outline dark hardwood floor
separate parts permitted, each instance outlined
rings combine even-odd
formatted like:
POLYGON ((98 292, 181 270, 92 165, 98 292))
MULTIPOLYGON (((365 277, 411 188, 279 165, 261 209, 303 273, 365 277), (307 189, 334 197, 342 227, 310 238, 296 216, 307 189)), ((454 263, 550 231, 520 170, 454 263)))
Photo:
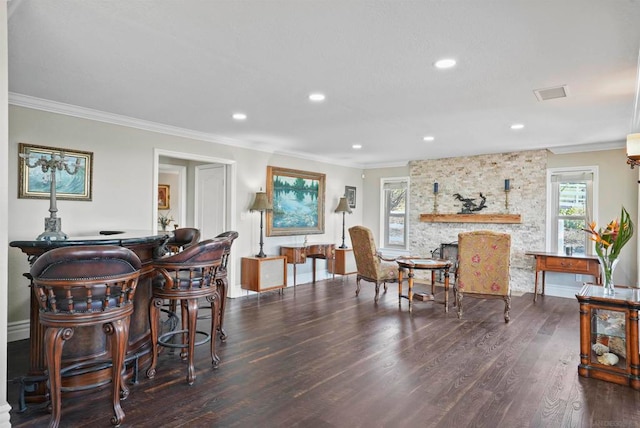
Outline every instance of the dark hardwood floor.
MULTIPOLYGON (((217 349, 222 361, 218 370, 211 369, 207 345, 196 348, 197 379, 192 387, 185 383, 185 366, 176 355, 161 354, 157 377, 148 380, 141 369, 140 383, 131 387, 131 395, 122 403, 126 416, 123 427, 542 427, 640 427, 640 393, 628 387, 579 377, 579 317, 577 300, 544 296, 534 305, 531 293, 512 298, 511 323, 503 323, 503 301, 466 298, 464 319, 458 321, 454 308, 446 315, 441 304, 416 301, 412 317, 407 311, 406 299, 398 310, 397 286, 391 285, 376 307, 373 301, 373 285, 364 282, 360 296, 355 298, 355 276, 309 284, 300 285, 281 294, 275 292, 229 300, 225 327, 230 338, 217 349)), ((63 399, 62 427, 110 426, 109 390, 87 393, 84 397, 63 399)), ((18 386, 10 382, 8 397, 14 409, 10 417, 14 427, 46 426, 50 415, 43 409, 29 408, 24 414, 17 413, 18 386)), ((9 343, 9 380, 26 372, 27 341, 9 343)))

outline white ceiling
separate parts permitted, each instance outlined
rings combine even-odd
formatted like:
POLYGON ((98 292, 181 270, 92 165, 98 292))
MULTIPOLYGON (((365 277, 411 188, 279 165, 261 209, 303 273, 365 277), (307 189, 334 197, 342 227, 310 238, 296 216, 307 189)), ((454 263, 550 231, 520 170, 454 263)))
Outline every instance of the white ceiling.
POLYGON ((9 98, 16 104, 31 97, 162 124, 210 136, 210 140, 360 167, 399 165, 411 160, 546 148, 622 147, 627 133, 634 131, 638 51, 640 44, 640 4, 638 0, 280 0, 110 0, 14 0, 9 2, 9 98), (539 102, 532 90, 567 84, 568 97, 539 102), (436 70, 432 63, 444 57, 455 57, 458 66, 449 70, 436 70), (328 99, 316 105, 306 99, 311 91, 322 91, 328 99), (240 110, 249 116, 245 122, 233 121, 231 115, 240 110), (520 132, 509 129, 515 121, 526 125, 520 132), (436 140, 428 144, 422 139, 431 134, 436 140), (352 144, 362 144, 362 150, 352 150, 352 144))

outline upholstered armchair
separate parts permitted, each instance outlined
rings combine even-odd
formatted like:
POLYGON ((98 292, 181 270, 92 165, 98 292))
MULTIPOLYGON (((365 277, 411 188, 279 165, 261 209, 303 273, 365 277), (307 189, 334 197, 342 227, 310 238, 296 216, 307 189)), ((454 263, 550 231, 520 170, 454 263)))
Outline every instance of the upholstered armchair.
POLYGON ((398 265, 393 259, 385 258, 378 252, 371 230, 363 226, 354 226, 349 229, 355 259, 357 268, 357 281, 356 296, 358 296, 361 288, 360 281, 363 280, 375 283, 375 302, 377 303, 379 299, 379 292, 380 284, 384 284, 384 291, 387 292, 387 282, 398 282, 398 265))
POLYGON ((455 303, 458 309, 458 318, 462 318, 462 301, 464 296, 487 299, 494 298, 504 299, 505 303, 504 317, 505 322, 509 322, 510 300, 510 250, 511 238, 509 234, 489 231, 472 231, 458 234, 458 266, 456 272, 456 279, 454 287, 455 297, 455 303))

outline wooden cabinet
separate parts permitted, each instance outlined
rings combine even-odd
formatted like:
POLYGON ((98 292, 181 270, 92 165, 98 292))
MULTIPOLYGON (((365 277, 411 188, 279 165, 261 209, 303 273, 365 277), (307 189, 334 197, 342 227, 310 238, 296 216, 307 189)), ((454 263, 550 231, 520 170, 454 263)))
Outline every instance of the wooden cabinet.
POLYGON ((259 292, 276 289, 281 289, 286 287, 286 258, 283 256, 272 256, 263 258, 253 257, 245 257, 241 259, 241 285, 243 289, 259 292))
POLYGON ((353 250, 348 248, 346 249, 336 248, 334 257, 328 264, 328 268, 330 273, 334 274, 345 275, 357 273, 357 268, 354 255, 353 250))
POLYGON ((614 296, 603 296, 603 287, 587 284, 582 289, 576 296, 580 304, 580 363, 578 369, 579 374, 584 377, 590 377, 632 387, 633 389, 640 390, 640 351, 638 337, 638 311, 640 307, 640 289, 616 286, 614 296))

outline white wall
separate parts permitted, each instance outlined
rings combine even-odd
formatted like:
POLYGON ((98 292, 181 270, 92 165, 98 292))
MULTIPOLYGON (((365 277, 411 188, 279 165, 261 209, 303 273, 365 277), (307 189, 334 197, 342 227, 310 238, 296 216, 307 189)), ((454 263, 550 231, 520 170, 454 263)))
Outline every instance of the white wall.
MULTIPOLYGON (((1 176, 0 183, 0 260, 7 260, 8 248, 8 204, 9 174, 8 167, 9 163, 8 156, 8 100, 7 45, 7 3, 3 1, 0 4, 0 52, 4 52, 0 56, 0 172, 1 176)), ((10 427, 10 407, 7 401, 7 330, 8 284, 7 280, 8 276, 7 263, 0 263, 0 386, 0 427, 10 427)))
MULTIPOLYGON (((621 252, 620 261, 614 273, 614 283, 619 284, 636 285, 638 281, 638 249, 636 244, 640 233, 640 225, 638 219, 638 171, 626 165, 626 151, 623 149, 557 155, 549 152, 547 163, 549 168, 584 166, 599 166, 599 173, 598 194, 599 198, 597 223, 599 227, 603 227, 610 221, 620 216, 621 205, 625 207, 634 221, 635 231, 634 236, 621 252)), ((549 283, 562 282, 556 275, 550 274, 549 283)))
MULTIPOLYGON (((270 165, 326 173, 326 187, 325 235, 309 235, 309 242, 341 242, 342 217, 333 212, 346 185, 356 185, 361 190, 361 170, 313 161, 234 147, 36 110, 22 107, 10 106, 9 111, 8 188, 12 189, 9 195, 8 240, 33 240, 43 229, 43 219, 48 216, 48 200, 17 199, 18 142, 89 151, 94 152, 93 198, 92 202, 58 201, 58 207, 63 231, 72 236, 93 234, 102 229, 124 229, 151 230, 157 221, 153 216, 152 204, 156 203, 156 191, 153 187, 153 154, 155 148, 231 160, 237 162, 236 207, 235 224, 240 236, 234 244, 233 257, 237 258, 234 269, 230 274, 230 297, 246 294, 240 287, 240 257, 257 254, 259 244, 259 214, 248 212, 253 196, 261 188, 266 189, 266 166, 270 165)), ((26 257, 19 249, 10 248, 8 255, 9 299, 9 329, 14 340, 24 336, 29 314, 29 290, 22 274, 30 269, 26 257)), ((272 255, 279 254, 279 244, 303 243, 303 236, 265 237, 265 253, 272 255)), ((311 279, 311 263, 298 267, 298 285, 311 279)), ((357 208, 347 219, 347 226, 361 223, 362 208, 357 208)), ((319 263, 318 272, 325 266, 319 263)))

